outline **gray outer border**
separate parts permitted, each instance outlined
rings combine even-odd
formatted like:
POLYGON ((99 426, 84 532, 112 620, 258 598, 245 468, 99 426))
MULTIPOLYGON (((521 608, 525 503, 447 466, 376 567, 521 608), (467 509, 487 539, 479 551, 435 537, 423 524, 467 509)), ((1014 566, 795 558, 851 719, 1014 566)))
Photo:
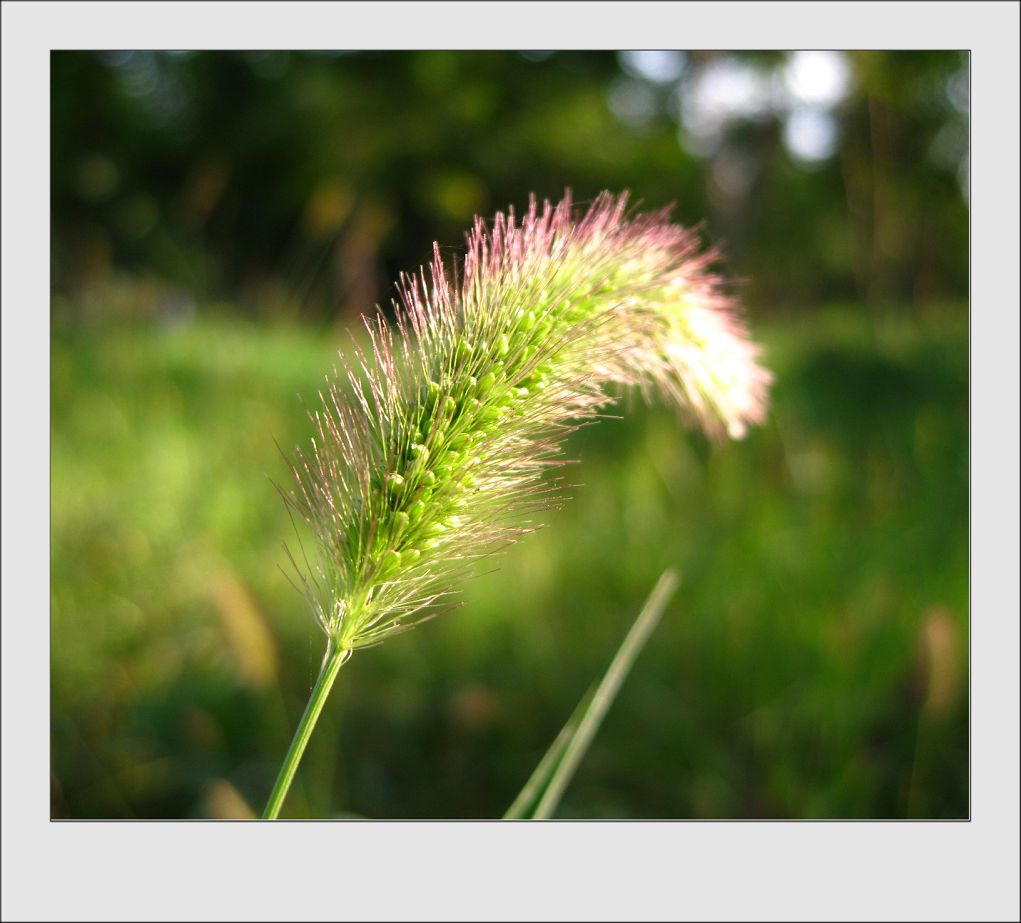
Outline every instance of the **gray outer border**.
POLYGON ((573 4, 320 4, 248 6, 241 22, 231 6, 4 4, 3 73, 2 485, 3 631, 3 915, 24 918, 319 918, 354 914, 377 920, 395 913, 425 919, 614 917, 786 918, 1018 918, 1018 260, 1018 8, 1013 3, 934 4, 587 4, 585 15, 573 4), (972 823, 883 824, 709 823, 515 825, 406 823, 242 825, 48 823, 48 518, 38 514, 47 497, 48 379, 48 52, 51 47, 136 47, 165 42, 166 47, 306 47, 343 34, 351 47, 483 47, 497 35, 506 47, 535 47, 537 38, 559 47, 657 47, 668 37, 689 47, 967 47, 972 51, 971 254, 971 585, 972 823))

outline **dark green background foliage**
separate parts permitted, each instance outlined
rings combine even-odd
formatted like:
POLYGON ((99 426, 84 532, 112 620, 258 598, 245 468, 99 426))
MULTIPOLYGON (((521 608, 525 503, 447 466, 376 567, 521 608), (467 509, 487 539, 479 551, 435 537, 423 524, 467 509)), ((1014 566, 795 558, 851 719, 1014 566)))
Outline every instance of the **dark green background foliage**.
POLYGON ((261 808, 319 665, 323 639, 280 570, 291 525, 270 480, 287 478, 278 450, 309 438, 301 397, 311 402, 360 313, 389 300, 395 275, 427 260, 432 239, 453 254, 471 217, 572 187, 578 200, 626 187, 651 208, 675 201, 677 217, 722 245, 776 382, 769 422, 743 442, 712 447, 662 409, 631 401, 623 415, 572 436, 569 502, 465 591, 463 608, 355 658, 342 672, 284 811, 286 816, 489 817, 501 815, 589 684, 605 667, 662 569, 679 568, 684 583, 613 707, 560 810, 563 817, 963 817, 968 813, 968 571, 967 58, 955 53, 867 53, 822 58, 843 68, 842 90, 826 100, 785 89, 802 60, 783 54, 436 53, 54 54, 52 62, 53 343, 52 348, 52 784, 54 817, 224 817, 261 808))

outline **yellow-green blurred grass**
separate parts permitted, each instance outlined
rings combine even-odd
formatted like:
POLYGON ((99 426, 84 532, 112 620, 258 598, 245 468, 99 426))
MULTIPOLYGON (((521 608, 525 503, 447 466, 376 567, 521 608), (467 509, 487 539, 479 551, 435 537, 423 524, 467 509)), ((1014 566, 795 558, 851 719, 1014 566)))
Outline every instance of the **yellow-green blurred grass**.
MULTIPOLYGON (((685 584, 634 671, 562 804, 561 816, 800 817, 963 816, 967 810, 967 320, 964 308, 875 316, 849 306, 756 326, 777 379, 772 420, 745 442, 713 448, 681 429, 668 412, 634 405, 624 417, 582 430, 571 439, 570 502, 464 592, 465 607, 354 659, 339 681, 299 775, 288 810, 292 815, 419 817, 500 816, 615 646, 662 569, 682 570, 685 584)), ((286 448, 310 434, 297 394, 311 401, 343 335, 209 316, 176 328, 133 323, 60 327, 52 348, 52 723, 55 814, 79 817, 235 816, 262 804, 318 666, 322 644, 300 599, 280 572, 291 524, 269 480, 287 477, 273 439, 286 448)))

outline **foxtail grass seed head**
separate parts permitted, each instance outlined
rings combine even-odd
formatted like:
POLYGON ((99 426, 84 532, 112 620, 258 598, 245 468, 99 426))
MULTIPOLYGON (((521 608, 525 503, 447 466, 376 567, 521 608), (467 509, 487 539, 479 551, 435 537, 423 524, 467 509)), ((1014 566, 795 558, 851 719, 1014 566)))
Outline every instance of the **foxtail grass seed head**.
POLYGON ((358 349, 328 384, 312 417, 316 435, 291 465, 296 485, 284 498, 313 531, 318 549, 298 572, 319 622, 333 644, 347 650, 371 645, 422 620, 475 563, 533 530, 529 515, 548 506, 556 483, 544 474, 559 463, 564 436, 614 402, 608 385, 637 386, 647 397, 656 393, 712 438, 739 437, 764 418, 770 374, 758 364, 758 350, 712 265, 717 254, 703 251, 697 234, 670 222, 667 211, 635 215, 627 211, 627 198, 604 193, 577 219, 569 198, 539 207, 534 199, 520 221, 510 212, 473 224, 460 274, 452 277, 436 250, 429 271, 400 279, 395 328, 381 316, 366 320, 372 347, 368 353, 358 349))

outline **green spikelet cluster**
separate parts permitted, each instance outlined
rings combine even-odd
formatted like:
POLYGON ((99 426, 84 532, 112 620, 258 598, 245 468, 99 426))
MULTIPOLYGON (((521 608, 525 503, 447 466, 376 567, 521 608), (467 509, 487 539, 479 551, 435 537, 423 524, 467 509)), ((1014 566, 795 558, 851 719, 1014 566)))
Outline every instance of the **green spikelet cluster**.
POLYGON ((284 497, 315 534, 317 550, 298 573, 321 626, 338 650, 362 648, 422 620, 478 559, 504 547, 532 528, 531 513, 548 505, 557 482, 543 473, 558 463, 564 435, 611 402, 606 386, 615 383, 658 392, 713 436, 738 435, 764 415, 769 375, 756 363, 757 350, 709 266, 713 255, 700 253, 696 235, 669 222, 666 213, 629 217, 625 198, 603 195, 576 221, 568 199, 539 209, 534 200, 522 221, 499 214, 491 226, 475 221, 459 281, 454 284, 436 252, 429 274, 401 279, 396 329, 380 317, 367 322, 373 346, 331 379, 313 418, 317 435, 292 466, 297 488, 284 497))

